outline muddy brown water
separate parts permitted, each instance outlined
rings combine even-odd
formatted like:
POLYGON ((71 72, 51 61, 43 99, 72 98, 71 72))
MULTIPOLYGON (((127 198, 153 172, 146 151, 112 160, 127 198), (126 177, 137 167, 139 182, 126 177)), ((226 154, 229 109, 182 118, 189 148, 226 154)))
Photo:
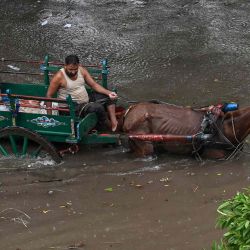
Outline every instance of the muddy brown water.
MULTIPOLYGON (((139 159, 130 154, 122 147, 85 146, 77 155, 66 155, 62 164, 55 166, 50 159, 38 161, 9 159, 0 159, 0 196, 2 201, 0 205, 0 249, 118 249, 161 249, 174 250, 211 248, 212 240, 218 240, 223 234, 220 230, 215 229, 216 209, 223 200, 231 197, 238 191, 249 186, 250 177, 249 154, 244 154, 238 159, 226 162, 218 161, 197 161, 191 157, 160 154, 155 158, 139 159)), ((0 58, 31 59, 42 59, 46 53, 50 54, 53 60, 63 60, 68 53, 77 53, 84 64, 92 63, 107 57, 111 68, 110 81, 117 89, 122 101, 155 99, 176 104, 192 106, 202 106, 213 103, 235 101, 244 106, 249 104, 250 75, 249 70, 249 14, 250 4, 246 1, 225 0, 221 1, 121 0, 78 0, 60 1, 54 0, 34 1, 0 0, 0 23, 1 27, 0 46, 0 58)), ((0 74, 1 81, 27 82, 39 80, 31 77, 4 75, 0 74)), ((31 66, 12 63, 7 63, 23 70, 31 70, 31 66)), ((0 63, 0 70, 11 70, 9 67, 0 63)))

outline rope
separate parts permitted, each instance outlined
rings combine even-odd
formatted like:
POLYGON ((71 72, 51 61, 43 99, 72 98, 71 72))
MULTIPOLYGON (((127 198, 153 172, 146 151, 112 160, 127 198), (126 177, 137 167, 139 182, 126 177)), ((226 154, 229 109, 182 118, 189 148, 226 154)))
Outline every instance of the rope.
POLYGON ((234 148, 236 148, 238 147, 234 145, 224 134, 217 125, 215 122, 214 125, 217 130, 224 140, 230 145, 234 148))
POLYGON ((242 150, 244 145, 244 142, 240 142, 237 138, 235 131, 235 128, 233 116, 232 114, 231 119, 232 127, 235 139, 237 141, 238 145, 236 146, 228 139, 218 127, 216 123, 214 123, 215 126, 217 130, 226 142, 234 148, 233 152, 225 159, 228 160, 229 160, 235 157, 236 154, 242 152, 240 153, 250 154, 250 152, 246 151, 244 151, 242 150))
MULTIPOLYGON (((199 152, 202 147, 200 143, 200 147, 198 148, 196 148, 195 144, 195 140, 192 141, 193 152, 191 153, 195 154, 196 161, 197 160, 201 162, 203 161, 201 155, 200 156, 199 152)), ((195 136, 199 136, 197 135, 202 134, 202 132, 195 134, 195 136)))
MULTIPOLYGON (((209 124, 212 124, 226 143, 232 147, 233 147, 233 152, 225 159, 228 160, 229 160, 233 158, 240 152, 250 154, 250 152, 246 152, 241 149, 243 149, 244 143, 239 141, 236 135, 235 128, 234 120, 233 118, 233 114, 231 114, 231 118, 232 128, 235 139, 238 144, 239 145, 234 145, 224 134, 222 131, 215 122, 209 124)), ((202 159, 199 153, 199 152, 203 145, 201 144, 198 149, 196 146, 195 141, 194 139, 192 143, 193 151, 192 153, 195 154, 196 159, 200 161, 202 161, 202 159)), ((202 133, 203 133, 205 128, 203 128, 203 130, 199 133, 196 134, 197 136, 202 133)), ((223 124, 223 121, 222 122, 223 124)))
POLYGON ((226 159, 227 160, 229 160, 235 157, 236 154, 241 152, 243 151, 241 151, 244 145, 245 144, 242 143, 238 144, 236 148, 234 150, 226 159))
POLYGON ((133 103, 139 103, 139 101, 135 101, 131 100, 126 97, 119 94, 119 95, 118 99, 122 99, 126 102, 130 104, 133 103))
POLYGON ((231 115, 231 119, 232 127, 235 138, 238 144, 239 143, 240 145, 240 142, 237 138, 235 131, 234 121, 232 112, 231 115))
POLYGON ((144 102, 148 102, 160 104, 165 104, 171 106, 179 107, 181 106, 169 103, 155 99, 147 100, 145 101, 131 100, 128 98, 124 96, 119 94, 119 95, 118 99, 122 99, 126 102, 130 104, 132 103, 133 104, 144 102))

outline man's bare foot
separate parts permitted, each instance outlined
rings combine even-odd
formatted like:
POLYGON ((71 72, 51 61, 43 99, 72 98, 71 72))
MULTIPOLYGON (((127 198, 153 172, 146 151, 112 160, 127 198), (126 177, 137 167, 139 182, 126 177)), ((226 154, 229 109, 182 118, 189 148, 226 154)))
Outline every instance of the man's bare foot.
POLYGON ((112 132, 115 132, 117 128, 118 122, 116 121, 117 122, 113 122, 112 125, 112 132))

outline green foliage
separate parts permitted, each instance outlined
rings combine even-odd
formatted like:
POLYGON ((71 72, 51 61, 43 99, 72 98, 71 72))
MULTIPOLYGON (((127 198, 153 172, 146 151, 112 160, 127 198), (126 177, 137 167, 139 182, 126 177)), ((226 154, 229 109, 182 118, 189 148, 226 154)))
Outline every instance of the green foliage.
POLYGON ((222 203, 217 210, 219 215, 216 226, 222 229, 226 229, 226 233, 224 234, 222 239, 220 243, 218 244, 214 242, 211 250, 250 250, 250 189, 246 189, 245 193, 238 192, 234 198, 227 200, 222 203))

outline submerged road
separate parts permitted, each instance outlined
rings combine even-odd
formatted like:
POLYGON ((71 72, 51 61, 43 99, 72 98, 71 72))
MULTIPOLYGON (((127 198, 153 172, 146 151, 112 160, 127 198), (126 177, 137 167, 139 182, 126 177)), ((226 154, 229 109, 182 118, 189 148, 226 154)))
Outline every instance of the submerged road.
MULTIPOLYGON (((0 206, 0 249, 19 249, 23 250, 50 249, 146 249, 179 250, 210 249, 213 240, 218 240, 222 236, 222 232, 215 229, 216 210, 221 201, 228 198, 249 185, 250 172, 249 155, 244 155, 238 160, 228 162, 198 161, 189 157, 161 154, 157 158, 147 159, 138 159, 126 152, 121 148, 85 147, 75 156, 66 156, 64 163, 55 167, 51 161, 32 161, 0 160, 0 195, 2 202, 0 206)), ((65 56, 73 52, 80 56, 82 63, 94 63, 103 58, 107 58, 111 67, 110 81, 118 90, 118 94, 129 100, 144 100, 155 99, 179 105, 200 106, 221 102, 236 101, 241 106, 249 105, 250 74, 249 67, 250 60, 249 37, 250 32, 249 1, 224 0, 220 1, 202 0, 198 1, 154 0, 72 0, 66 1, 52 0, 0 1, 0 57, 7 58, 40 60, 48 53, 54 61, 63 61, 65 56)), ((39 80, 33 76, 13 76, 0 74, 0 81, 30 82, 39 80)), ((12 67, 19 67, 21 71, 31 70, 31 66, 13 63, 12 67)), ((0 70, 11 70, 4 66, 0 63, 0 70)))

